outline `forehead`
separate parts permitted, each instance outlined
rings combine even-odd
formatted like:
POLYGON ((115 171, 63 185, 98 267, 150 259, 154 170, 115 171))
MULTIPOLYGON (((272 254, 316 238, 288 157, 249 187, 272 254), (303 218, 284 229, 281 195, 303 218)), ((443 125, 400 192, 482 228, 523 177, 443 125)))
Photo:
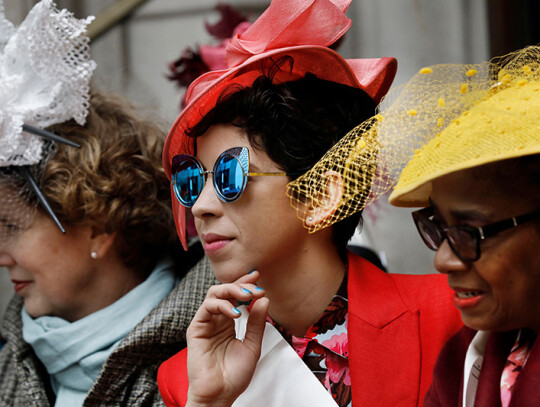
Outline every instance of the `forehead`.
POLYGON ((524 159, 502 161, 452 173, 434 180, 432 184, 432 199, 437 206, 443 207, 448 204, 479 205, 486 207, 501 208, 505 206, 512 207, 517 211, 537 208, 540 196, 539 183, 540 179, 537 170, 538 166, 528 159, 524 159))
POLYGON ((16 190, 8 188, 0 183, 0 247, 12 241, 15 237, 19 236, 21 232, 27 229, 33 223, 37 209, 35 205, 29 205, 24 198, 19 195, 16 190))
POLYGON ((231 124, 218 124, 210 127, 206 133, 196 139, 196 156, 202 163, 206 167, 211 167, 220 154, 229 149, 235 147, 247 147, 249 151, 249 158, 251 163, 269 164, 273 162, 262 148, 258 146, 253 146, 249 139, 245 130, 231 124))

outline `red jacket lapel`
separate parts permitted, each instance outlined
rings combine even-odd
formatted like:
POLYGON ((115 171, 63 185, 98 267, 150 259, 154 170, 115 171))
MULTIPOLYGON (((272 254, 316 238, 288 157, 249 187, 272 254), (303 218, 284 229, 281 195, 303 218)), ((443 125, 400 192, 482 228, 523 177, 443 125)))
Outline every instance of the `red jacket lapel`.
POLYGON ((418 402, 421 358, 419 331, 418 312, 410 311, 403 301, 392 278, 362 258, 349 254, 349 279, 348 286, 349 308, 349 336, 350 368, 354 406, 416 406, 418 402))

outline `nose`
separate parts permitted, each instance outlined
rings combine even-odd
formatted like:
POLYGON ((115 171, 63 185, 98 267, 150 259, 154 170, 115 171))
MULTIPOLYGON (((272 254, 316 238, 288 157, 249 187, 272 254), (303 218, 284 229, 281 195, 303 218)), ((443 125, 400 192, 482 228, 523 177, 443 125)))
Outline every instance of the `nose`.
POLYGON ((447 240, 445 239, 437 251, 434 260, 434 265, 437 271, 441 273, 446 274, 464 270, 468 267, 467 263, 463 262, 453 251, 450 246, 447 240))
POLYGON ((214 189, 211 176, 209 176, 197 200, 192 208, 192 212, 195 217, 203 220, 208 219, 214 217, 218 217, 222 215, 223 211, 223 203, 218 197, 214 189))
POLYGON ((16 263, 15 262, 13 258, 7 251, 4 245, 0 244, 0 267, 7 267, 12 266, 16 263))

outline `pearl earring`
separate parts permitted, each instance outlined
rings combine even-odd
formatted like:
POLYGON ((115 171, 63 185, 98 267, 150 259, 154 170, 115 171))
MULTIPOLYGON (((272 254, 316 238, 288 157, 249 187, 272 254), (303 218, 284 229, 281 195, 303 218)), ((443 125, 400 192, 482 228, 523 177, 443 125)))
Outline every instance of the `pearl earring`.
POLYGON ((97 259, 98 257, 98 256, 97 252, 93 251, 92 251, 90 255, 92 259, 97 259))

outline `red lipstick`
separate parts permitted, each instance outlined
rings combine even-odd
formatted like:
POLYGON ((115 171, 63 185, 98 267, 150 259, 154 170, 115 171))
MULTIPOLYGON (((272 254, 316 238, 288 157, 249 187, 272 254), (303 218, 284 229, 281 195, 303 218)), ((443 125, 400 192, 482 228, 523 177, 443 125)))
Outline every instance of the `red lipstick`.
POLYGON ((480 303, 484 297, 484 292, 480 290, 474 289, 464 288, 458 287, 460 288, 453 288, 454 294, 453 300, 456 307, 460 309, 465 309, 474 307, 480 303))

